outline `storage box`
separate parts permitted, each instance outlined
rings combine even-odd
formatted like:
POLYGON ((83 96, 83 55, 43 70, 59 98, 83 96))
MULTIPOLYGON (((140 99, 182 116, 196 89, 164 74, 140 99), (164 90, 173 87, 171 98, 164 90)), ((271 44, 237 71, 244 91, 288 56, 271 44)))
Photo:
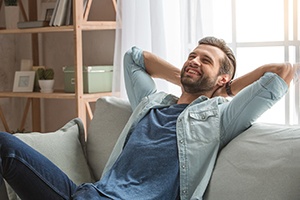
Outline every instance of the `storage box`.
MULTIPOLYGON (((83 69, 83 83, 84 93, 110 92, 112 89, 112 82, 113 66, 84 66, 83 69)), ((66 66, 68 67, 63 67, 64 75, 64 88, 65 92, 71 93, 75 92, 75 78, 74 67, 66 66)))

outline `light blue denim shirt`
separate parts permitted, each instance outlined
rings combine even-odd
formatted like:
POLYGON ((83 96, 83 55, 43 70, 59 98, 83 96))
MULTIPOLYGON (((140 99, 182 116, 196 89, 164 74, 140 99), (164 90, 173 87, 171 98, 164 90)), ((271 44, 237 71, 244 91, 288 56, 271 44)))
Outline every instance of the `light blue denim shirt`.
MULTIPOLYGON (((177 125, 176 129, 180 172, 180 196, 181 200, 196 199, 202 199, 209 182, 219 151, 230 141, 246 129, 264 112, 285 95, 288 89, 287 84, 277 75, 273 73, 266 73, 260 79, 241 91, 230 101, 222 97, 208 98, 202 95, 189 105, 180 115, 177 120, 177 125)), ((103 174, 107 172, 121 153, 127 134, 133 130, 142 117, 146 115, 151 108, 163 107, 177 103, 178 98, 172 95, 162 92, 156 93, 155 85, 151 77, 146 73, 144 63, 143 50, 134 47, 124 55, 124 66, 126 87, 130 101, 134 111, 118 140, 110 157, 103 174)))

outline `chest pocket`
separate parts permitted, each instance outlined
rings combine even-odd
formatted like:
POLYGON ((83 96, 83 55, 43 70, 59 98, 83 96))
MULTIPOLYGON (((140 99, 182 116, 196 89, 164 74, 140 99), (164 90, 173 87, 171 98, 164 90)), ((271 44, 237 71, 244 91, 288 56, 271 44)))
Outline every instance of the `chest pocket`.
POLYGON ((201 111, 195 112, 190 112, 189 115, 189 125, 190 133, 189 137, 197 142, 209 143, 216 140, 219 140, 219 114, 217 110, 216 109, 212 109, 210 110, 201 111))

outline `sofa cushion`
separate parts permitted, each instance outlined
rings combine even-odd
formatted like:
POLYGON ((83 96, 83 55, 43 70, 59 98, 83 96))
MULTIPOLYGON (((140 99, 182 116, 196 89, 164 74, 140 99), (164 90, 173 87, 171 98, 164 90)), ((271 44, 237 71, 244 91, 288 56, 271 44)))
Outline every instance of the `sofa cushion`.
POLYGON ((300 195, 300 126, 293 126, 257 123, 232 141, 220 152, 205 199, 209 200, 222 199, 239 200, 241 199, 246 200, 269 199, 275 200, 278 199, 298 200, 300 195))
MULTIPOLYGON (((85 148, 84 139, 84 130, 82 122, 79 118, 75 118, 58 130, 54 132, 46 133, 40 133, 36 132, 32 133, 19 133, 14 135, 19 138, 26 143, 41 153, 58 166, 61 170, 65 172, 71 180, 77 184, 80 184, 86 182, 91 182, 92 180, 91 174, 86 160, 84 148, 85 148)), ((9 199, 17 199, 17 197, 8 185, 7 188, 9 199)))
POLYGON ((128 119, 130 116, 132 111, 128 101, 115 97, 104 97, 97 100, 95 109, 93 119, 90 124, 88 131, 87 144, 87 155, 89 164, 92 171, 94 175, 95 180, 100 179, 101 175, 106 163, 117 140, 128 119))
POLYGON ((28 134, 14 134, 19 138, 26 143, 41 153, 49 159, 59 167, 63 171, 67 174, 72 181, 78 184, 91 181, 91 175, 87 163, 85 155, 84 134, 84 129, 82 121, 78 117, 70 121, 57 131, 48 133, 40 133, 36 132, 28 134))

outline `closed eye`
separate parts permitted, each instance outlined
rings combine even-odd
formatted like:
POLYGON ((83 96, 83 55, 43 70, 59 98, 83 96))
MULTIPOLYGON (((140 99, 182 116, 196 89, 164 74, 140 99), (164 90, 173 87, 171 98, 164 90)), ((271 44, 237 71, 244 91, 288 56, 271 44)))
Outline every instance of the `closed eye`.
POLYGON ((213 60, 209 57, 208 56, 204 56, 201 60, 201 62, 205 63, 206 64, 213 64, 213 60))
POLYGON ((190 53, 188 59, 191 60, 195 58, 196 58, 196 54, 194 53, 190 53))
POLYGON ((206 59, 202 59, 202 63, 209 64, 211 63, 210 60, 206 59))

